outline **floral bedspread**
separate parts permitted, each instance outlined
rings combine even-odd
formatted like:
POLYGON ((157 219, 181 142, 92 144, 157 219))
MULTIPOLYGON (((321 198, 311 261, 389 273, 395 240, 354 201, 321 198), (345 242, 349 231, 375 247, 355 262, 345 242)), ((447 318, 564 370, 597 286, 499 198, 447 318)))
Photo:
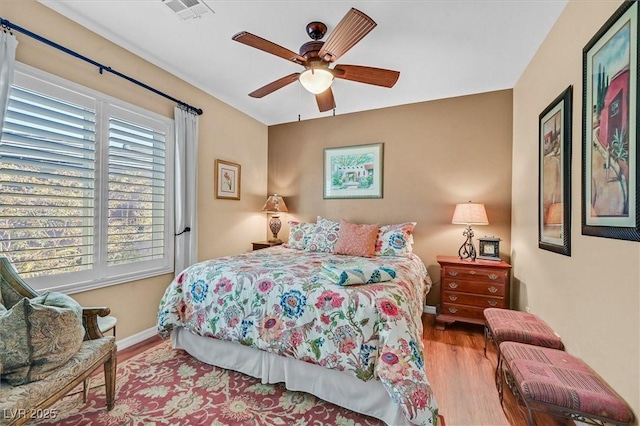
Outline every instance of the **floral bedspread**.
POLYGON ((339 262, 362 258, 273 247, 248 253, 201 262, 189 267, 168 286, 159 306, 157 328, 165 338, 173 328, 181 326, 196 334, 239 343, 280 355, 339 370, 365 381, 375 379, 381 381, 392 399, 400 405, 407 419, 412 423, 422 425, 436 425, 438 409, 426 376, 423 351, 421 314, 425 295, 430 283, 425 264, 414 254, 403 257, 379 256, 368 260, 393 269, 397 274, 395 280, 379 283, 344 287, 331 283, 321 272, 321 264, 328 261, 339 262))

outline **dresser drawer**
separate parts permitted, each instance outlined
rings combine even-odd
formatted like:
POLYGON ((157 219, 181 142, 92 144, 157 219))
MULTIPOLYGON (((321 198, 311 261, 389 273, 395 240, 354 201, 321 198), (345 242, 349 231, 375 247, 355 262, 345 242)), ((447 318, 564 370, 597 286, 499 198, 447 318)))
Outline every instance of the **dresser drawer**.
POLYGON ((473 294, 462 293, 445 291, 442 299, 443 303, 453 303, 463 305, 479 306, 484 308, 491 307, 496 307, 501 308, 505 307, 505 303, 504 298, 499 297, 481 296, 473 294))
POLYGON ((507 277, 507 272, 491 269, 467 267, 444 266, 443 277, 450 278, 454 278, 460 280, 471 280, 480 282, 505 284, 507 277))
POLYGON ((439 314, 453 316, 461 318, 469 318, 479 320, 484 320, 483 312, 485 307, 468 306, 449 303, 443 303, 439 314))
POLYGON ((470 293, 483 295, 496 296, 505 296, 505 285, 498 283, 487 283, 474 281, 470 281, 448 278, 443 278, 442 291, 452 290, 458 292, 470 293))

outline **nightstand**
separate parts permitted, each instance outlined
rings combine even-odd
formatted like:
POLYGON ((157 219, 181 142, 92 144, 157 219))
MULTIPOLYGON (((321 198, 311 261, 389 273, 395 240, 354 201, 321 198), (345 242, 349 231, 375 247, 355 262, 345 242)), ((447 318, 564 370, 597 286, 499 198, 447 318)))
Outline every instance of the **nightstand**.
POLYGON ((462 260, 455 256, 437 256, 437 262, 441 265, 440 296, 440 304, 437 309, 436 328, 444 331, 445 325, 457 321, 479 324, 484 324, 483 310, 490 307, 510 309, 510 281, 509 277, 511 265, 503 261, 475 260, 476 261, 462 260))
POLYGON ((279 242, 260 241, 258 242, 252 242, 253 250, 257 250, 271 247, 279 245, 283 244, 282 243, 281 241, 279 242))

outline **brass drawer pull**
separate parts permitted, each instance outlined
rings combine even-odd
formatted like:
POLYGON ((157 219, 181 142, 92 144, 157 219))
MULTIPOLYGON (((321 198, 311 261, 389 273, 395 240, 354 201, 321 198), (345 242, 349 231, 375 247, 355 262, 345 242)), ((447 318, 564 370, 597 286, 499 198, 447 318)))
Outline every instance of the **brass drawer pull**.
POLYGON ((489 300, 488 303, 489 305, 493 307, 497 306, 498 302, 493 300, 489 300))
POLYGON ((450 276, 457 276, 458 274, 458 272, 456 271, 450 271, 448 272, 450 276))
POLYGON ((452 301, 456 301, 458 297, 455 295, 449 295, 449 299, 452 301))
POLYGON ((476 273, 476 271, 475 270, 471 270, 468 272, 472 275, 475 275, 476 273))
POLYGON ((448 284, 449 288, 456 289, 458 286, 458 284, 454 282, 451 282, 448 284))
POLYGON ((498 290, 499 289, 493 286, 491 287, 489 287, 488 290, 489 292, 494 294, 497 293, 498 290))
POLYGON ((491 280, 496 280, 498 277, 498 275, 491 273, 493 274, 489 274, 488 277, 491 280))
POLYGON ((448 309, 450 313, 455 313, 459 310, 457 308, 453 307, 449 307, 448 309))

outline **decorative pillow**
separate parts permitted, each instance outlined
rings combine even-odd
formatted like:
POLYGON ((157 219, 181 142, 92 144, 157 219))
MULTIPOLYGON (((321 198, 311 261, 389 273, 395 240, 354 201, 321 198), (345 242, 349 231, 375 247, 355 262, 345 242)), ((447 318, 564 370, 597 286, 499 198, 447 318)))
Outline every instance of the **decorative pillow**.
POLYGON ((340 222, 332 221, 319 216, 318 216, 314 234, 310 240, 306 249, 307 251, 318 252, 333 253, 335 245, 337 241, 340 228, 340 222))
POLYGON ((288 241, 285 246, 294 249, 302 250, 306 249, 309 243, 315 232, 316 228, 316 223, 303 223, 295 221, 289 221, 290 228, 290 232, 288 241))
POLYGON ((61 293, 52 292, 32 299, 23 298, 0 316, 0 369, 2 376, 10 384, 16 386, 42 379, 67 362, 79 349, 83 341, 85 332, 82 322, 82 308, 73 298, 61 293))
POLYGON ((348 255, 366 257, 371 257, 375 255, 376 244, 378 233, 380 228, 378 224, 363 224, 361 225, 341 220, 338 239, 334 248, 334 253, 348 255))
POLYGON ((413 230, 417 222, 406 222, 406 223, 386 225, 381 227, 380 228, 377 238, 375 256, 401 256, 412 252, 413 236, 413 230))

